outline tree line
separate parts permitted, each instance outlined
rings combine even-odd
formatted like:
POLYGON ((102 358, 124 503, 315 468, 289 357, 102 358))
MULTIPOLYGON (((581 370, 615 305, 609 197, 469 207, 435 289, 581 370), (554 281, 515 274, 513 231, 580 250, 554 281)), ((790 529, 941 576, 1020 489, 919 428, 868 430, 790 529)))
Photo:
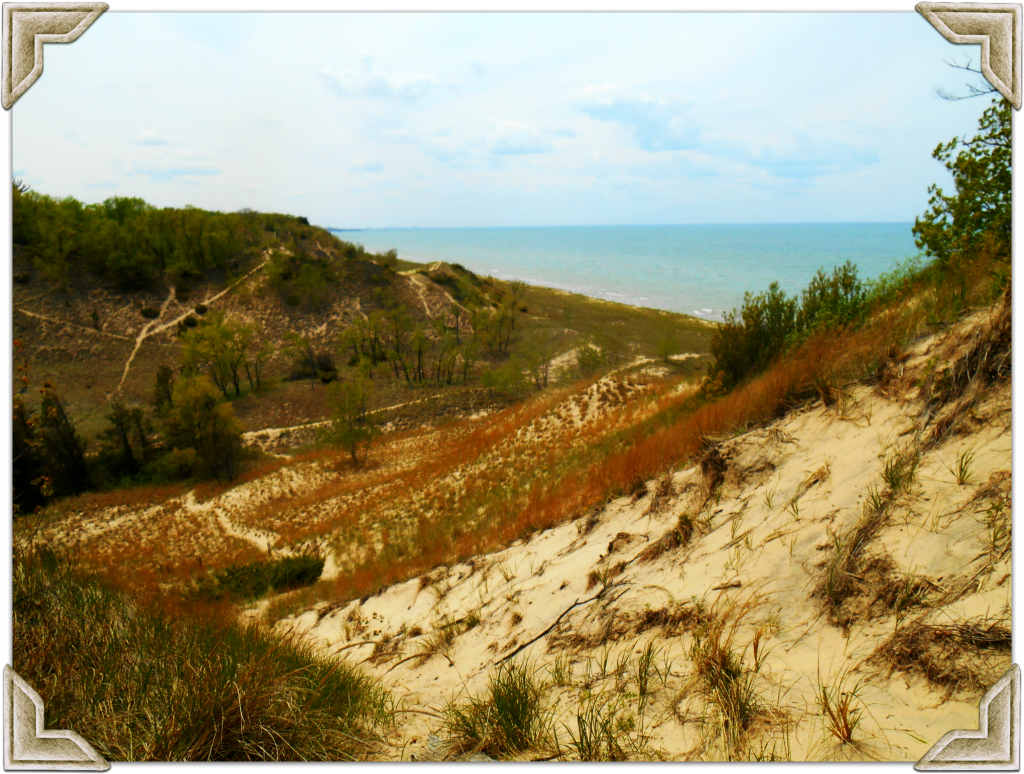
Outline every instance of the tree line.
POLYGON ((22 247, 39 272, 66 292, 76 271, 86 271, 124 290, 144 288, 158 281, 177 282, 201 278, 212 269, 236 270, 239 262, 271 246, 282 245, 293 254, 310 253, 315 245, 328 246, 344 258, 364 257, 375 258, 360 246, 340 240, 324 229, 310 225, 305 217, 244 211, 224 213, 187 206, 183 208, 158 208, 136 197, 111 197, 98 204, 85 204, 72 197, 57 198, 34 191, 20 181, 13 181, 12 224, 14 245, 22 247))

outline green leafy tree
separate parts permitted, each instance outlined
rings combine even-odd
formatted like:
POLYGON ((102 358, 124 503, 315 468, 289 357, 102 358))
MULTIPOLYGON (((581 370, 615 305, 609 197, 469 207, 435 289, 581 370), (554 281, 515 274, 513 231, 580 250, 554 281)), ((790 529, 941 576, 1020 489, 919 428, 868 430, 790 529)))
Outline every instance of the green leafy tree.
POLYGON ((150 401, 159 414, 170 407, 172 403, 175 374, 174 369, 164 363, 157 368, 155 377, 153 390, 150 401))
POLYGON ((913 230, 917 245, 943 264, 979 248, 986 239, 990 242, 988 247, 1008 259, 1011 245, 1012 145, 1011 104, 1001 97, 997 97, 979 120, 980 133, 972 138, 955 138, 938 146, 932 154, 953 176, 955 194, 948 195, 936 185, 929 187, 929 210, 916 220, 913 230))
POLYGON ((237 474, 242 457, 241 426, 234 415, 233 407, 224 401, 217 387, 204 375, 191 373, 183 376, 174 386, 172 406, 164 418, 164 434, 166 443, 175 450, 180 450, 190 459, 194 459, 193 473, 200 477, 232 480, 237 474))
POLYGON ((328 388, 328 404, 332 409, 332 418, 320 432, 321 440, 327 444, 341 448, 348 452, 355 466, 365 463, 372 445, 381 432, 379 425, 369 409, 373 394, 372 381, 361 374, 350 381, 332 383, 328 388))

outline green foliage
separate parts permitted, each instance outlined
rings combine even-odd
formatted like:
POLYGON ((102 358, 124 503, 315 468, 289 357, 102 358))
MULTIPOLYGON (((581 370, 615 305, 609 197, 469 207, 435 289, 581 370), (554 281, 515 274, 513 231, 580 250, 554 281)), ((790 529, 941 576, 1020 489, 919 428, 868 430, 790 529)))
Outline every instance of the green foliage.
POLYGON ((585 344, 578 348, 576 358, 579 371, 581 376, 585 378, 589 378, 595 374, 602 366, 606 364, 606 357, 603 351, 591 344, 585 344))
POLYGON ((488 389, 491 395, 502 394, 514 400, 524 394, 529 384, 528 378, 524 372, 522 364, 517 355, 512 355, 506 362, 497 367, 486 370, 482 375, 481 380, 482 386, 488 389))
POLYGON ((36 432, 37 418, 31 415, 20 395, 15 395, 13 401, 12 443, 13 469, 13 502, 15 514, 31 513, 38 507, 44 506, 48 498, 49 483, 43 477, 43 463, 37 444, 36 432))
POLYGON ((938 146, 932 154, 953 176, 956 194, 948 196, 934 184, 930 189, 929 210, 915 221, 914 229, 917 245, 944 265, 984 247, 1007 260, 1010 256, 1012 200, 1012 128, 1010 103, 1001 97, 997 97, 979 120, 980 133, 973 138, 955 138, 938 146))
POLYGON ((190 473, 203 478, 232 479, 237 474, 242 457, 241 426, 235 418, 232 406, 222 401, 217 389, 206 376, 189 374, 178 380, 173 389, 172 403, 163 420, 165 441, 172 448, 194 452, 194 467, 190 473))
POLYGON ((549 716, 544 707, 542 687, 534 671, 527 664, 510 661, 500 665, 492 672, 485 694, 461 702, 448 704, 444 714, 444 730, 452 747, 464 753, 477 751, 503 757, 544 744, 549 734, 549 716))
POLYGON ((83 575, 52 554, 16 557, 13 572, 13 667, 44 696, 48 724, 66 728, 89 728, 89 742, 108 760, 346 760, 369 757, 391 716, 389 697, 381 685, 342 660, 322 658, 308 645, 213 615, 166 613, 133 601, 94 578, 83 575))
POLYGON ((747 291, 741 310, 726 313, 724 323, 714 332, 709 350, 715 358, 711 376, 721 375, 723 385, 727 388, 734 386, 747 377, 767 367, 783 350, 789 337, 796 331, 798 301, 781 290, 777 282, 771 284, 768 290, 755 295, 747 291))
POLYGON ((34 444, 37 450, 43 473, 49 481, 54 495, 59 496, 74 494, 82 491, 89 486, 89 474, 85 459, 86 445, 72 424, 54 387, 48 383, 43 386, 41 405, 36 422, 34 444))
POLYGON ((376 418, 369 413, 369 406, 372 399, 373 390, 371 380, 361 374, 349 381, 332 383, 328 388, 328 405, 332 407, 333 417, 320 432, 320 438, 325 443, 342 448, 350 454, 353 465, 358 465, 366 461, 372 444, 381 432, 376 418))
POLYGON ((324 557, 314 554, 302 554, 270 560, 262 560, 232 566, 214 573, 209 580, 200 584, 197 590, 200 595, 209 600, 221 599, 226 596, 234 599, 248 601, 260 598, 269 591, 281 592, 311 585, 319 579, 325 562, 324 557))
POLYGON ((157 411, 161 412, 170 406, 172 402, 175 373, 171 367, 165 364, 161 364, 157 368, 154 379, 154 386, 150 401, 157 411))
POLYGON ((143 318, 150 319, 154 319, 158 318, 160 313, 158 309, 151 307, 143 307, 140 311, 143 318))
POLYGON ((122 401, 115 399, 110 403, 110 411, 105 415, 109 426, 99 434, 104 443, 103 453, 108 459, 106 467, 119 478, 137 473, 148 460, 150 455, 150 447, 148 436, 151 428, 140 408, 129 408, 122 401))
POLYGON ((802 294, 802 301, 796 316, 796 328, 805 334, 818 327, 833 328, 853 323, 861 317, 865 309, 867 290, 858 277, 857 269, 849 260, 841 266, 835 267, 830 275, 822 269, 818 271, 802 294))
POLYGON ((13 189, 13 243, 23 246, 39 272, 66 292, 74 270, 88 271, 126 290, 152 286, 166 276, 186 292, 177 294, 180 301, 187 299, 186 280, 203 278, 210 270, 231 270, 239 260, 255 256, 270 244, 283 243, 292 245, 300 263, 312 260, 319 266, 315 277, 307 272, 297 291, 304 299, 316 302, 317 282, 328 277, 325 260, 307 257, 324 244, 348 257, 371 257, 360 248, 336 239, 330 232, 310 225, 305 218, 249 212, 225 213, 202 210, 194 207, 158 209, 137 198, 113 197, 100 204, 85 205, 70 197, 58 199, 15 185, 13 189))

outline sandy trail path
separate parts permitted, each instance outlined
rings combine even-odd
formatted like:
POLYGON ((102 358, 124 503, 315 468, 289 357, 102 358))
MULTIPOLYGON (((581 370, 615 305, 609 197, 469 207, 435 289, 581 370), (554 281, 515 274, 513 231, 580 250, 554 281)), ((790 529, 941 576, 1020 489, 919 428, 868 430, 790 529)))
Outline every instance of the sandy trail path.
POLYGON ((265 553, 269 552, 272 546, 276 543, 277 535, 273 533, 239 527, 228 517, 223 508, 217 506, 214 501, 199 503, 196 499, 194 491, 189 491, 182 501, 182 506, 190 513, 197 515, 214 515, 219 524, 226 534, 249 543, 265 553))
POLYGON ((105 336, 126 341, 132 341, 130 337, 99 330, 85 326, 49 317, 15 307, 14 311, 30 317, 42 320, 48 322, 74 328, 96 335, 105 336))
MULTIPOLYGON (((165 331, 177 325, 193 314, 191 308, 177 317, 161 324, 166 309, 174 299, 175 293, 174 288, 169 288, 169 294, 161 306, 158 317, 145 325, 136 338, 135 347, 127 359, 121 379, 114 391, 107 396, 106 400, 110 400, 119 393, 128 375, 132 363, 137 353, 145 340, 151 336, 165 331)), ((207 306, 221 298, 261 269, 266 265, 267 260, 264 261, 220 292, 203 300, 202 304, 207 306)))

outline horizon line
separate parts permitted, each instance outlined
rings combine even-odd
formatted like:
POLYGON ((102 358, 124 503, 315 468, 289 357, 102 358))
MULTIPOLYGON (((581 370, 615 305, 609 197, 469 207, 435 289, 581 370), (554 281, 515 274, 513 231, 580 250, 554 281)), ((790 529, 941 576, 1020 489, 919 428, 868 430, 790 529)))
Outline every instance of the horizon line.
POLYGON ((833 225, 894 225, 913 224, 915 220, 872 221, 808 221, 760 222, 698 223, 653 223, 587 224, 529 225, 499 226, 371 226, 346 227, 323 226, 326 230, 343 232, 377 230, 401 231, 406 230, 456 230, 522 229, 563 228, 602 228, 688 226, 790 226, 833 225))

